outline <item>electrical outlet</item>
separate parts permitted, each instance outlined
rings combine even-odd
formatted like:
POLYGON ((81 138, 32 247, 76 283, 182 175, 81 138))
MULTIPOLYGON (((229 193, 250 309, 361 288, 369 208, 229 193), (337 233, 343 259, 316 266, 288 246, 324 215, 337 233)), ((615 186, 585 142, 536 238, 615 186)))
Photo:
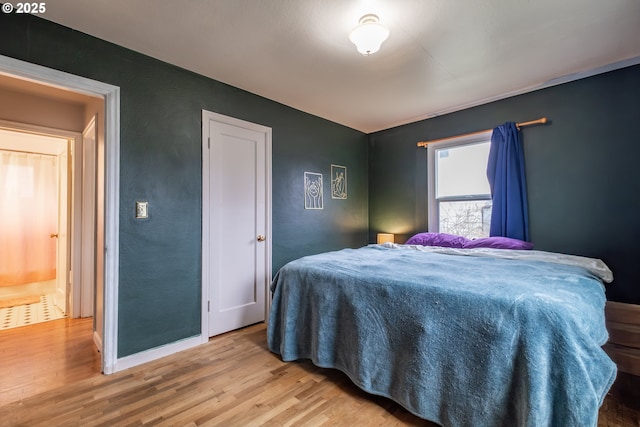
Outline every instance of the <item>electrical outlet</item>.
POLYGON ((148 218, 148 202, 144 201, 136 201, 136 218, 140 219, 147 218, 148 218))

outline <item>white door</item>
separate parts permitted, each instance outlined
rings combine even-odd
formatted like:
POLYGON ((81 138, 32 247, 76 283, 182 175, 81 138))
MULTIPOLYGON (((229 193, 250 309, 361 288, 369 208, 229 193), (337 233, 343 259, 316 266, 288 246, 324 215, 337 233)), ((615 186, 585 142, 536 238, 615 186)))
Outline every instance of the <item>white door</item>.
POLYGON ((68 152, 66 151, 58 155, 58 231, 50 236, 57 239, 56 290, 54 297, 54 303, 65 315, 68 311, 68 270, 68 188, 68 152))
POLYGON ((206 326, 209 337, 265 320, 267 287, 270 281, 270 156, 270 129, 265 127, 203 111, 203 289, 203 295, 208 313, 206 326))

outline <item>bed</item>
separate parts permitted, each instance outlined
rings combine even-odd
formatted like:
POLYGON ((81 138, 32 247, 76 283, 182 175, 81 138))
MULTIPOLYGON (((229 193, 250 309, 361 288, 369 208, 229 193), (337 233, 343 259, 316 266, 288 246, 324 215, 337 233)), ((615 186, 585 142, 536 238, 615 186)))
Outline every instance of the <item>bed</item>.
POLYGON ((608 338, 604 316, 605 295, 603 282, 612 281, 611 272, 601 260, 539 251, 483 248, 471 249, 385 243, 309 256, 288 263, 278 271, 271 286, 273 297, 267 332, 268 347, 285 361, 309 359, 317 366, 342 370, 359 387, 369 393, 389 397, 419 417, 447 426, 596 426, 599 408, 616 375, 616 366, 601 348, 608 338))

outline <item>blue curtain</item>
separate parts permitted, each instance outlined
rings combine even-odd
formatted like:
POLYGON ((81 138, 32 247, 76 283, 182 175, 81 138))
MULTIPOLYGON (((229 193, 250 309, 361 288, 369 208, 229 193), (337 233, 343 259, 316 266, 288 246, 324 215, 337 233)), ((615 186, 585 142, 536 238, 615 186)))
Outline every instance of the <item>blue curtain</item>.
POLYGON ((503 125, 497 127, 493 130, 487 170, 487 175, 491 189, 492 203, 492 212, 490 230, 490 236, 503 236, 528 241, 529 237, 528 224, 528 207, 523 147, 520 138, 519 132, 514 122, 508 122, 503 125))

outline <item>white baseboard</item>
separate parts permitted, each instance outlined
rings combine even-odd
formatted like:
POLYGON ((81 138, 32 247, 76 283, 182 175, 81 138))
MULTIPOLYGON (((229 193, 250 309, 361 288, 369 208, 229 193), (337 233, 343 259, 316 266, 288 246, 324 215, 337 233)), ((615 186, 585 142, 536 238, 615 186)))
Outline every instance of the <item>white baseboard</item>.
POLYGON ((102 353, 102 340, 97 331, 94 331, 93 334, 93 341, 97 348, 98 352, 102 353))
POLYGON ((146 363, 167 356, 174 354, 179 352, 202 344, 202 339, 200 335, 188 338, 172 343, 121 358, 117 358, 116 366, 114 372, 120 371, 146 363))

